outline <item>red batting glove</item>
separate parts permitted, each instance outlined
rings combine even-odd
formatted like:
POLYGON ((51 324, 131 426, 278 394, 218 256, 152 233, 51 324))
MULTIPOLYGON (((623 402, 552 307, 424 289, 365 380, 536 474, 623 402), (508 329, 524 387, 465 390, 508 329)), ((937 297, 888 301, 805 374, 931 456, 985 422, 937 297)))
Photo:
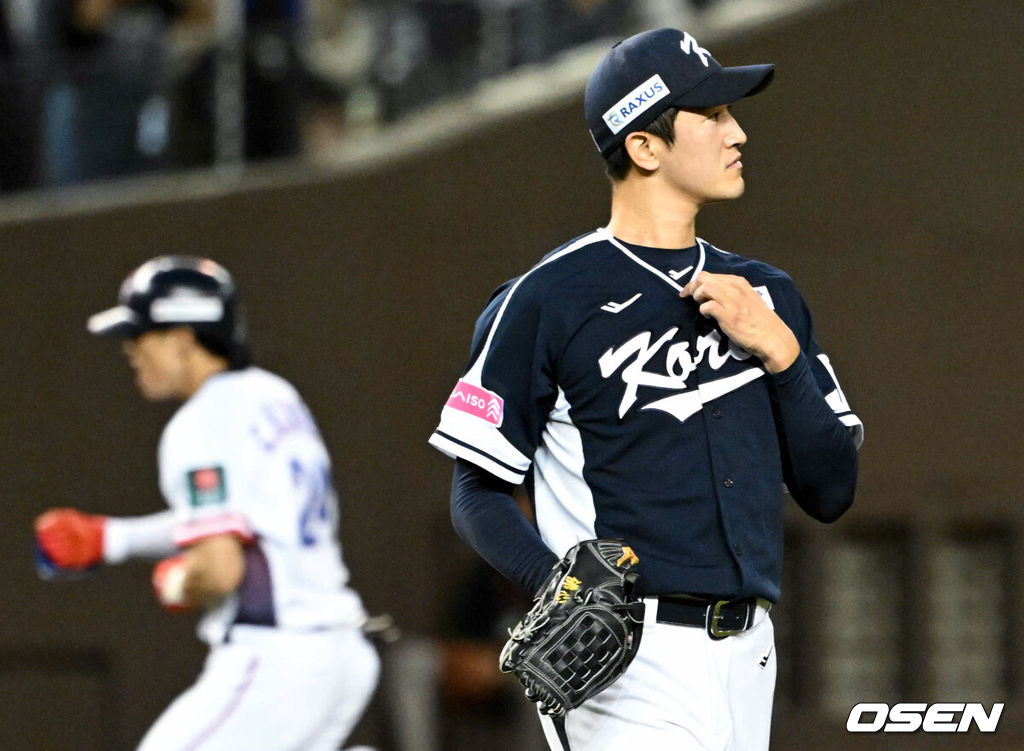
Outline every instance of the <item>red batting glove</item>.
POLYGON ((103 558, 104 534, 107 517, 98 515, 87 514, 71 508, 56 508, 48 511, 38 517, 35 521, 34 527, 37 540, 40 547, 53 563, 62 568, 73 570, 82 570, 100 563, 103 558))
POLYGON ((156 598, 164 608, 171 612, 186 612, 193 609, 193 605, 189 603, 185 589, 185 581, 187 573, 187 565, 183 556, 179 554, 162 560, 155 566, 152 577, 152 582, 156 598))

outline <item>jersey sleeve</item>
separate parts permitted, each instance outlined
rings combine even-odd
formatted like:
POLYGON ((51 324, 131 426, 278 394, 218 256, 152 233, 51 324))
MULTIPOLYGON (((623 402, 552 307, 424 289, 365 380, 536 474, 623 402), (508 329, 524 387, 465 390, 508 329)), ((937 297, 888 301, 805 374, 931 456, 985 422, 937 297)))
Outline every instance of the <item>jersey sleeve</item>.
POLYGON ((863 442, 864 428, 861 420, 853 411, 840 384, 834 368, 829 358, 816 341, 811 313, 809 307, 791 279, 787 276, 785 282, 784 306, 777 310, 786 320, 796 335, 802 351, 808 359, 815 382, 823 395, 828 405, 839 420, 850 432, 858 450, 863 442))
POLYGON ((174 543, 181 548, 208 537, 224 534, 233 534, 245 543, 252 542, 255 536, 252 525, 240 502, 247 473, 241 456, 231 450, 233 444, 227 427, 232 421, 223 414, 206 412, 201 414, 192 413, 184 420, 171 422, 160 443, 160 484, 168 504, 174 511, 178 521, 173 531, 174 543))
POLYGON ((549 360, 544 331, 540 329, 542 296, 526 276, 500 287, 477 322, 468 367, 456 384, 442 410, 440 421, 428 442, 451 457, 464 459, 511 483, 521 483, 529 468, 546 419, 554 404, 557 393, 549 360))
POLYGON ((811 363, 811 367, 815 380, 825 397, 827 403, 839 420, 852 434, 855 445, 859 450, 864 438, 864 427, 862 422, 852 409, 840 384, 835 370, 829 358, 819 345, 814 336, 810 311, 801 296, 800 302, 803 308, 806 322, 805 339, 801 341, 801 346, 811 363))

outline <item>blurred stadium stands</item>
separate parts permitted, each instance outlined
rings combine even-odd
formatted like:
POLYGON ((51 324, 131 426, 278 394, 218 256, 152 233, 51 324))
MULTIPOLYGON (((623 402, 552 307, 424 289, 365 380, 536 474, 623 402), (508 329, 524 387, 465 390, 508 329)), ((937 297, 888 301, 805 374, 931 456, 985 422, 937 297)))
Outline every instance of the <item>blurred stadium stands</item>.
POLYGON ((0 193, 64 187, 127 176, 216 167, 221 174, 238 174, 247 164, 322 156, 332 165, 365 133, 405 122, 433 109, 451 114, 452 104, 500 88, 506 108, 531 104, 522 94, 557 95, 559 83, 578 91, 597 54, 613 41, 643 28, 670 25, 709 35, 764 21, 815 3, 809 0, 319 0, 3 0, 0 33, 0 193))

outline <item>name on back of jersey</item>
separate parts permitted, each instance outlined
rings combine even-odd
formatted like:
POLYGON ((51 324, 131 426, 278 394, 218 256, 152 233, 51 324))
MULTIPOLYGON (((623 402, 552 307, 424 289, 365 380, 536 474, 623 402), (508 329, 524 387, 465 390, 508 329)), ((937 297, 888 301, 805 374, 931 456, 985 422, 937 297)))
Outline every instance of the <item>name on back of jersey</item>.
POLYGON ((301 433, 317 436, 319 435, 316 425, 308 409, 301 402, 287 401, 263 403, 257 411, 257 418, 249 427, 250 433, 261 447, 267 452, 271 452, 288 436, 301 433))

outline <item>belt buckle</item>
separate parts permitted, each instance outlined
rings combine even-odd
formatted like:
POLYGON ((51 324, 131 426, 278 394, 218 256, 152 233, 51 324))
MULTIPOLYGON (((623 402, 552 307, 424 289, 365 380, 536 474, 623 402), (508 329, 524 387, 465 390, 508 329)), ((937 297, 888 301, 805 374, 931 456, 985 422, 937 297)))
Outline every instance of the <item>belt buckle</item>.
POLYGON ((742 627, 738 629, 730 629, 720 628, 718 624, 722 620, 723 616, 721 612, 722 607, 730 604, 730 601, 721 600, 716 602, 709 609, 709 615, 707 621, 707 630, 712 639, 722 639, 739 634, 746 630, 747 622, 749 619, 749 604, 747 605, 748 611, 742 627))

